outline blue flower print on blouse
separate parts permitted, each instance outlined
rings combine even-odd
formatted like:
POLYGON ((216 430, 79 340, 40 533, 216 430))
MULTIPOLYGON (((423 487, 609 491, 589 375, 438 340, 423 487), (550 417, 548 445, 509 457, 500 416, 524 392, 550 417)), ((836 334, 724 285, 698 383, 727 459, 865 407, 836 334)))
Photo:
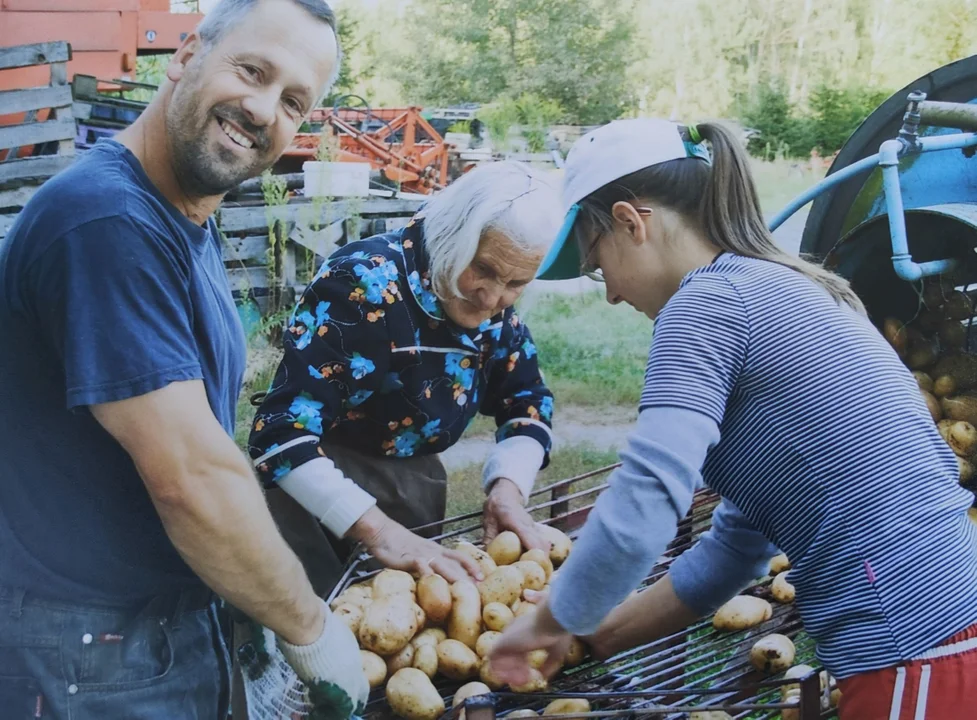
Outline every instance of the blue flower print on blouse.
POLYGON ((313 433, 320 434, 323 432, 322 427, 322 421, 320 412, 323 407, 323 403, 313 399, 311 395, 304 392, 294 399, 289 409, 295 427, 299 429, 306 429, 313 433))
POLYGON ((350 364, 350 368, 355 379, 359 380, 371 373, 375 370, 375 364, 370 360, 362 356, 357 352, 353 352, 350 364))

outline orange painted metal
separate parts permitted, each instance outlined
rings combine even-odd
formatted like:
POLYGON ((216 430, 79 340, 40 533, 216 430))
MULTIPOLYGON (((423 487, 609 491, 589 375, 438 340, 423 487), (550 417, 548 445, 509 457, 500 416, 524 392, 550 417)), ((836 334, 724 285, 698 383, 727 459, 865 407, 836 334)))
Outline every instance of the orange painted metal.
MULTIPOLYGON (((367 161, 390 181, 399 184, 404 190, 426 194, 442 188, 448 183, 448 151, 442 137, 421 115, 418 107, 383 108, 366 111, 350 108, 321 108, 314 111, 309 121, 314 126, 328 127, 339 136, 340 160, 355 161, 367 161), (359 129, 359 123, 368 118, 382 121, 383 125, 378 130, 364 131, 359 129)), ((319 145, 320 133, 299 133, 286 153, 284 158, 314 159, 319 145)))

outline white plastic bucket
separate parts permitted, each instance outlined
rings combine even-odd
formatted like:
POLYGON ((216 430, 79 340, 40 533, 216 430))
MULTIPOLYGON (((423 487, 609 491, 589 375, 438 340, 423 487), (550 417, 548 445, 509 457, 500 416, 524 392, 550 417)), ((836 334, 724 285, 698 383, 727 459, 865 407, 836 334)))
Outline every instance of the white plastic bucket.
POLYGON ((303 192, 306 197, 326 197, 369 196, 370 164, 358 162, 330 162, 308 161, 303 164, 304 183, 303 192))

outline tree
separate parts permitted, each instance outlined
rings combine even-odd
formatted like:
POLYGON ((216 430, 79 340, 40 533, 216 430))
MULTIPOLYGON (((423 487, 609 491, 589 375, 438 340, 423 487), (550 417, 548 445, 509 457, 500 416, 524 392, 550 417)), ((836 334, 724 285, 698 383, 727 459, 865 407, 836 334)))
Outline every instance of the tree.
POLYGON ((415 0, 407 12, 411 37, 423 38, 422 49, 404 54, 397 76, 404 87, 418 100, 426 104, 489 103, 504 97, 515 98, 527 93, 558 103, 565 113, 565 120, 587 124, 605 122, 618 116, 633 104, 626 71, 635 54, 633 22, 627 2, 603 2, 599 0, 415 0))

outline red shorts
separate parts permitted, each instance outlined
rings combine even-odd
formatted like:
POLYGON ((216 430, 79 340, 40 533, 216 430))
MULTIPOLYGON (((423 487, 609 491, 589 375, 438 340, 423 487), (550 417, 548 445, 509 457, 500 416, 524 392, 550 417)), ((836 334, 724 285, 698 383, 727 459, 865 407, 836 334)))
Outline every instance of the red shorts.
POLYGON ((977 623, 948 639, 935 648, 916 658, 893 667, 857 675, 838 682, 842 694, 839 707, 839 720, 977 720, 977 623))

